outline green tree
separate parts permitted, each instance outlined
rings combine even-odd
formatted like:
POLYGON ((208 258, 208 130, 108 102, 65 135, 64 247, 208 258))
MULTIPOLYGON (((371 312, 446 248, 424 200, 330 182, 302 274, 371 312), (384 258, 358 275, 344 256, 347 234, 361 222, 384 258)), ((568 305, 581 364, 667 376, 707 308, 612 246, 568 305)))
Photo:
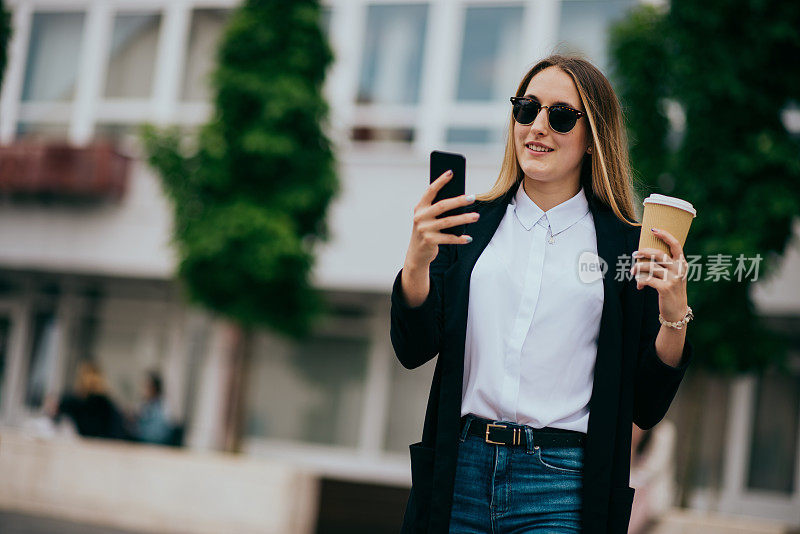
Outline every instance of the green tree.
POLYGON ((12 32, 11 25, 10 13, 5 9, 3 0, 0 0, 0 87, 1 89, 7 58, 7 46, 12 32))
MULTIPOLYGON (((240 343, 233 347, 237 368, 248 356, 253 327, 264 326, 296 339, 306 336, 325 307, 321 294, 310 285, 314 245, 329 238, 325 218, 328 207, 339 188, 331 142, 325 133, 329 108, 321 93, 325 75, 333 55, 320 27, 320 8, 316 0, 299 0, 287 3, 275 0, 246 0, 233 12, 217 52, 217 65, 211 80, 214 97, 214 114, 189 148, 177 127, 160 130, 145 124, 142 135, 149 162, 157 171, 174 206, 174 240, 179 256, 178 273, 191 301, 212 309, 241 327, 240 343)), ((235 450, 239 432, 231 429, 227 447, 235 450)))
MULTIPOLYGON (((769 330, 755 310, 750 295, 754 272, 737 279, 734 269, 741 254, 746 268, 753 267, 750 259, 761 257, 757 279, 768 278, 778 267, 792 234, 793 219, 800 211, 800 144, 787 132, 781 120, 781 110, 796 104, 800 90, 800 70, 790 64, 800 53, 800 3, 777 0, 714 0, 702 3, 674 0, 664 9, 641 4, 612 29, 610 43, 616 78, 630 134, 632 163, 646 189, 643 193, 660 192, 689 200, 698 209, 683 254, 701 256, 702 272, 699 280, 690 279, 687 296, 697 318, 689 327, 698 358, 690 374, 688 392, 688 450, 699 450, 700 427, 706 394, 702 380, 694 380, 694 375, 758 371, 772 365, 785 369, 787 346, 785 337, 769 330), (708 264, 721 253, 731 262, 730 280, 709 278, 708 264), (679 105, 686 120, 682 132, 672 132, 664 109, 668 102, 679 105)), ((690 453, 681 472, 682 504, 687 505, 689 480, 695 470, 698 455, 690 453)))
POLYGON ((631 160, 648 193, 656 191, 690 200, 698 210, 683 253, 702 255, 701 279, 688 282, 689 299, 698 319, 691 324, 692 337, 698 347, 698 364, 715 371, 732 372, 762 369, 785 358, 785 341, 767 329, 755 311, 750 296, 754 273, 738 278, 733 274, 740 254, 746 260, 743 267, 752 268, 751 258, 761 255, 757 279, 767 278, 775 271, 791 237, 793 219, 800 211, 800 144, 785 130, 780 113, 800 94, 800 69, 789 67, 786 61, 800 54, 800 3, 773 0, 724 0, 701 3, 673 0, 668 11, 644 4, 636 8, 612 30, 611 47, 618 87, 632 141, 631 160), (680 138, 670 132, 664 106, 669 99, 682 107, 686 124, 680 138), (708 278, 708 265, 715 254, 729 255, 731 280, 708 278))

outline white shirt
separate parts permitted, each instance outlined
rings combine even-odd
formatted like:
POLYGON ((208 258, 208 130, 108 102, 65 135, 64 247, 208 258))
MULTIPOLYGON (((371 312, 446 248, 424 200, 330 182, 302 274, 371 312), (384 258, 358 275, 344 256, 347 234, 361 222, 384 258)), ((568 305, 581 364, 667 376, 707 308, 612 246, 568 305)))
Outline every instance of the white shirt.
POLYGON ((471 273, 465 349, 461 415, 470 413, 490 419, 510 421, 538 428, 553 427, 586 432, 604 293, 597 249, 595 226, 583 188, 573 197, 545 212, 534 203, 520 185, 490 242, 480 256, 471 273))

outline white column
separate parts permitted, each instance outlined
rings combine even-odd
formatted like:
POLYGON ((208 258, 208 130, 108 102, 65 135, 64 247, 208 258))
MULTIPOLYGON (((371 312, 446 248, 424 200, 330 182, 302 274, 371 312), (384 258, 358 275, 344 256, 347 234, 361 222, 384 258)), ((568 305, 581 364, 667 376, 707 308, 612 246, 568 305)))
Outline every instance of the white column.
POLYGON ((424 60, 421 85, 420 108, 418 115, 414 150, 423 155, 439 147, 445 141, 446 122, 448 111, 455 98, 459 67, 460 52, 463 39, 464 19, 466 6, 450 0, 439 0, 431 3, 426 28, 426 38, 424 48, 424 60))
POLYGON ((740 499, 745 487, 745 479, 749 461, 750 445, 756 379, 755 375, 747 375, 740 378, 735 379, 732 385, 729 403, 728 424, 723 463, 721 501, 724 509, 726 501, 733 504, 740 499))
POLYGON ((355 109, 355 101, 358 88, 366 21, 366 3, 362 0, 332 2, 330 26, 330 43, 334 56, 334 60, 327 74, 324 90, 327 100, 331 104, 330 113, 332 132, 331 138, 340 150, 349 146, 350 135, 355 109))
POLYGON ((187 319, 184 307, 178 302, 171 302, 167 311, 169 325, 168 330, 167 353, 161 370, 163 383, 163 395, 165 410, 169 418, 174 421, 179 421, 184 418, 185 410, 185 390, 188 367, 187 319))
POLYGON ((96 105, 102 94, 110 51, 110 42, 113 25, 113 14, 109 1, 95 0, 90 4, 80 50, 79 71, 76 80, 76 93, 69 133, 69 141, 79 145, 84 145, 90 142, 94 133, 96 110, 96 105))
POLYGON ((12 313, 12 328, 9 343, 7 371, 10 379, 6 382, 9 386, 8 390, 3 392, 3 419, 12 424, 18 423, 25 414, 24 399, 31 339, 32 335, 31 326, 32 307, 31 290, 26 288, 24 295, 12 313))
POLYGON ((78 322, 83 316, 83 299, 78 295, 75 287, 67 283, 62 285, 63 292, 58 301, 56 312, 57 338, 56 352, 45 392, 49 396, 57 398, 62 393, 67 379, 66 375, 67 367, 71 354, 71 350, 75 333, 78 327, 78 322))
POLYGON ((195 401, 193 421, 189 429, 187 442, 190 448, 198 450, 221 450, 224 444, 225 412, 228 402, 227 395, 227 387, 230 371, 230 365, 227 360, 230 350, 232 332, 223 320, 215 320, 211 325, 212 330, 206 354, 202 365, 197 397, 195 401))
POLYGON ((160 32, 155 70, 154 91, 154 101, 155 106, 153 119, 159 124, 166 124, 173 121, 176 114, 181 82, 184 71, 185 54, 188 38, 188 31, 190 26, 191 8, 184 0, 167 4, 160 32))
POLYGON ((19 104, 23 87, 25 70, 32 17, 32 7, 29 1, 20 1, 14 8, 11 24, 12 28, 12 33, 7 51, 8 59, 0 93, 0 143, 5 144, 11 143, 15 137, 19 110, 19 104))
POLYGON ((358 445, 360 450, 369 454, 379 454, 382 449, 387 426, 391 381, 391 359, 393 355, 388 343, 390 318, 388 306, 378 306, 370 323, 370 332, 372 340, 367 369, 364 396, 360 421, 360 433, 358 445))
POLYGON ((521 70, 526 70, 531 67, 537 62, 553 52, 553 48, 558 38, 558 29, 560 22, 560 0, 528 0, 525 5, 522 26, 522 40, 524 44, 521 56, 521 70))

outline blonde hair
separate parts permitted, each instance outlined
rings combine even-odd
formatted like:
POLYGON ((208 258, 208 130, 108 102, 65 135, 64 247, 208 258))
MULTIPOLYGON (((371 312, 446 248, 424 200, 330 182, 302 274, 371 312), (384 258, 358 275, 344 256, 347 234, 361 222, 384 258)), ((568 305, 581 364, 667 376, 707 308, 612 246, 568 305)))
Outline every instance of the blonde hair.
MULTIPOLYGON (((610 83, 600 70, 585 59, 574 55, 553 54, 540 61, 527 72, 518 86, 515 96, 523 96, 531 79, 538 73, 548 67, 555 66, 570 76, 574 81, 589 122, 589 131, 592 139, 593 155, 585 154, 580 173, 580 184, 601 203, 610 208, 619 219, 633 226, 642 226, 635 219, 632 174, 628 155, 627 136, 623 121, 623 114, 617 97, 610 83)), ((524 175, 516 156, 514 132, 515 119, 510 115, 505 153, 498 178, 490 190, 476 197, 477 201, 491 201, 503 196, 515 185, 524 179, 524 175)))
POLYGON ((104 394, 107 390, 107 385, 99 367, 96 363, 89 361, 83 361, 79 364, 76 383, 76 392, 81 396, 85 396, 91 394, 104 394))

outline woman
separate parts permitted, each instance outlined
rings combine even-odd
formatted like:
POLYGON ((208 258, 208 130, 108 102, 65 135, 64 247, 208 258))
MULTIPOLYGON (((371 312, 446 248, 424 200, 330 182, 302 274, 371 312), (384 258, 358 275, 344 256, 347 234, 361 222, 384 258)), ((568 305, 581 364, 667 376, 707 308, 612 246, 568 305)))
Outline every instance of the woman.
POLYGON ((464 196, 431 203, 449 176, 446 172, 427 189, 414 211, 412 235, 403 267, 395 279, 391 300, 391 339, 398 359, 406 368, 417 368, 438 354, 421 441, 410 445, 412 484, 402 532, 562 532, 623 533, 627 530, 634 490, 629 487, 631 423, 649 429, 664 417, 693 354, 685 329, 661 324, 661 319, 675 323, 687 316, 686 263, 679 242, 667 232, 654 230, 670 247, 670 255, 646 247, 639 252, 654 261, 637 263, 628 276, 618 276, 629 267, 642 230, 634 220, 632 183, 620 105, 606 77, 582 58, 555 55, 542 60, 525 74, 513 98, 505 155, 499 177, 493 187, 482 197, 464 196), (437 214, 475 203, 473 212, 436 219, 437 214), (440 230, 465 223, 468 235, 454 236, 440 230))
POLYGON ((123 416, 109 395, 107 383, 98 365, 92 361, 84 360, 78 365, 74 394, 64 394, 56 401, 48 401, 45 412, 57 423, 63 415, 70 418, 81 436, 88 437, 111 439, 128 439, 129 436, 125 430, 123 416))

